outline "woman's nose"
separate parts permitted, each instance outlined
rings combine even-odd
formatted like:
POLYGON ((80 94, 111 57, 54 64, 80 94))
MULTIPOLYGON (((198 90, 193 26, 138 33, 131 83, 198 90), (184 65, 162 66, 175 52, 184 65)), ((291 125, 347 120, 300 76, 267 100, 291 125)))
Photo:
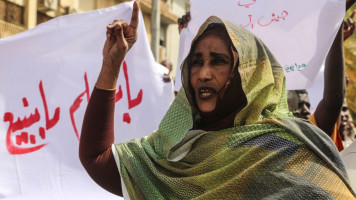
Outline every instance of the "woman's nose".
POLYGON ((213 74, 212 68, 207 64, 205 64, 201 67, 199 75, 199 80, 202 81, 207 81, 212 80, 213 74))

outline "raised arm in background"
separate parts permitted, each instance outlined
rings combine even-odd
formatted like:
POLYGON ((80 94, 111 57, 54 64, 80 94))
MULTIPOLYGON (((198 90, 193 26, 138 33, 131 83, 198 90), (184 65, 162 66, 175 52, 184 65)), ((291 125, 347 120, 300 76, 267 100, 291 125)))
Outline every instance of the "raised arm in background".
POLYGON ((317 123, 319 128, 320 128, 329 135, 331 135, 338 118, 340 111, 345 95, 345 84, 344 61, 343 38, 343 26, 341 26, 331 47, 328 54, 325 62, 324 81, 324 87, 323 98, 319 103, 316 109, 315 114, 315 119, 317 123))
MULTIPOLYGON (((328 134, 331 135, 340 113, 340 110, 344 101, 345 95, 345 70, 343 42, 345 40, 352 35, 353 31, 354 31, 356 22, 352 21, 356 11, 354 10, 350 17, 344 21, 338 32, 330 49, 325 62, 324 81, 324 89, 323 98, 316 108, 315 115, 315 119, 318 125, 318 127, 328 134)), ((346 0, 346 9, 350 8, 356 1, 356 0, 346 0)))
POLYGON ((82 164, 93 180, 105 189, 117 195, 122 196, 120 173, 119 173, 111 150, 111 146, 114 142, 114 120, 115 98, 115 89, 121 65, 127 53, 137 40, 137 30, 139 15, 139 2, 135 0, 130 24, 128 24, 123 20, 115 20, 111 25, 107 26, 106 39, 103 50, 103 61, 101 71, 96 83, 96 87, 94 89, 85 114, 82 129, 79 147, 79 156, 82 164))

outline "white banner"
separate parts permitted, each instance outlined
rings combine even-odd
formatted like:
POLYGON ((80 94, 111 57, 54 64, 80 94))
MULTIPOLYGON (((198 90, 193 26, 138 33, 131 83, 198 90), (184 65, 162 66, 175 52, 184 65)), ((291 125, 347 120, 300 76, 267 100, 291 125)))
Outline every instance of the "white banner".
MULTIPOLYGON (((188 28, 182 31, 181 36, 180 55, 178 61, 179 67, 189 51, 191 41, 196 34, 201 24, 210 16, 214 15, 242 26, 251 31, 262 39, 279 61, 284 70, 287 80, 287 89, 302 89, 311 87, 317 75, 340 25, 344 16, 345 10, 345 0, 295 0, 291 1, 279 0, 191 0, 191 20, 188 24, 188 28), (188 44, 182 44, 183 41, 188 44)), ((178 91, 181 85, 180 76, 180 71, 178 68, 175 90, 178 91)))
MULTIPOLYGON (((14 36, 0 40, 0 152, 1 159, 0 172, 0 198, 15 199, 118 199, 118 197, 102 189, 91 180, 80 163, 78 156, 79 139, 84 112, 101 67, 102 61, 102 50, 106 36, 106 26, 116 19, 130 20, 132 9, 132 1, 109 8, 86 13, 60 17, 40 25, 36 28, 14 36)), ((147 39, 142 16, 140 16, 138 32, 138 40, 129 52, 121 69, 116 96, 116 109, 115 120, 116 142, 128 141, 133 138, 148 135, 156 128, 168 108, 172 97, 172 84, 162 82, 163 75, 168 70, 154 61, 147 39)))

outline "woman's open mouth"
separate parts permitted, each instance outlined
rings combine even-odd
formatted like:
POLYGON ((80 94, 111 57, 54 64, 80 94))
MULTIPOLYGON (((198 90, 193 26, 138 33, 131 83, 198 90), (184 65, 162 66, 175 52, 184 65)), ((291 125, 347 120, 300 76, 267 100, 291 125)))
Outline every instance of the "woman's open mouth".
POLYGON ((204 99, 202 100, 206 99, 209 99, 216 95, 217 93, 215 89, 208 87, 202 87, 198 89, 198 94, 199 98, 204 99))

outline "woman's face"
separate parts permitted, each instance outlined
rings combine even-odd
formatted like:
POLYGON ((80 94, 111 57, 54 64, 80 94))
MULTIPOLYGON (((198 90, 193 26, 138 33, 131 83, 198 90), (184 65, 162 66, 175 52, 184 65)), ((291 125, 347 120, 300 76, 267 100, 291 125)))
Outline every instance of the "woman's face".
POLYGON ((215 109, 218 98, 219 91, 224 87, 229 78, 231 67, 232 66, 231 61, 230 47, 226 43, 225 41, 218 36, 214 34, 208 34, 202 37, 196 45, 195 49, 193 53, 191 61, 190 76, 190 82, 194 92, 196 103, 199 108, 200 112, 210 112, 215 109))

